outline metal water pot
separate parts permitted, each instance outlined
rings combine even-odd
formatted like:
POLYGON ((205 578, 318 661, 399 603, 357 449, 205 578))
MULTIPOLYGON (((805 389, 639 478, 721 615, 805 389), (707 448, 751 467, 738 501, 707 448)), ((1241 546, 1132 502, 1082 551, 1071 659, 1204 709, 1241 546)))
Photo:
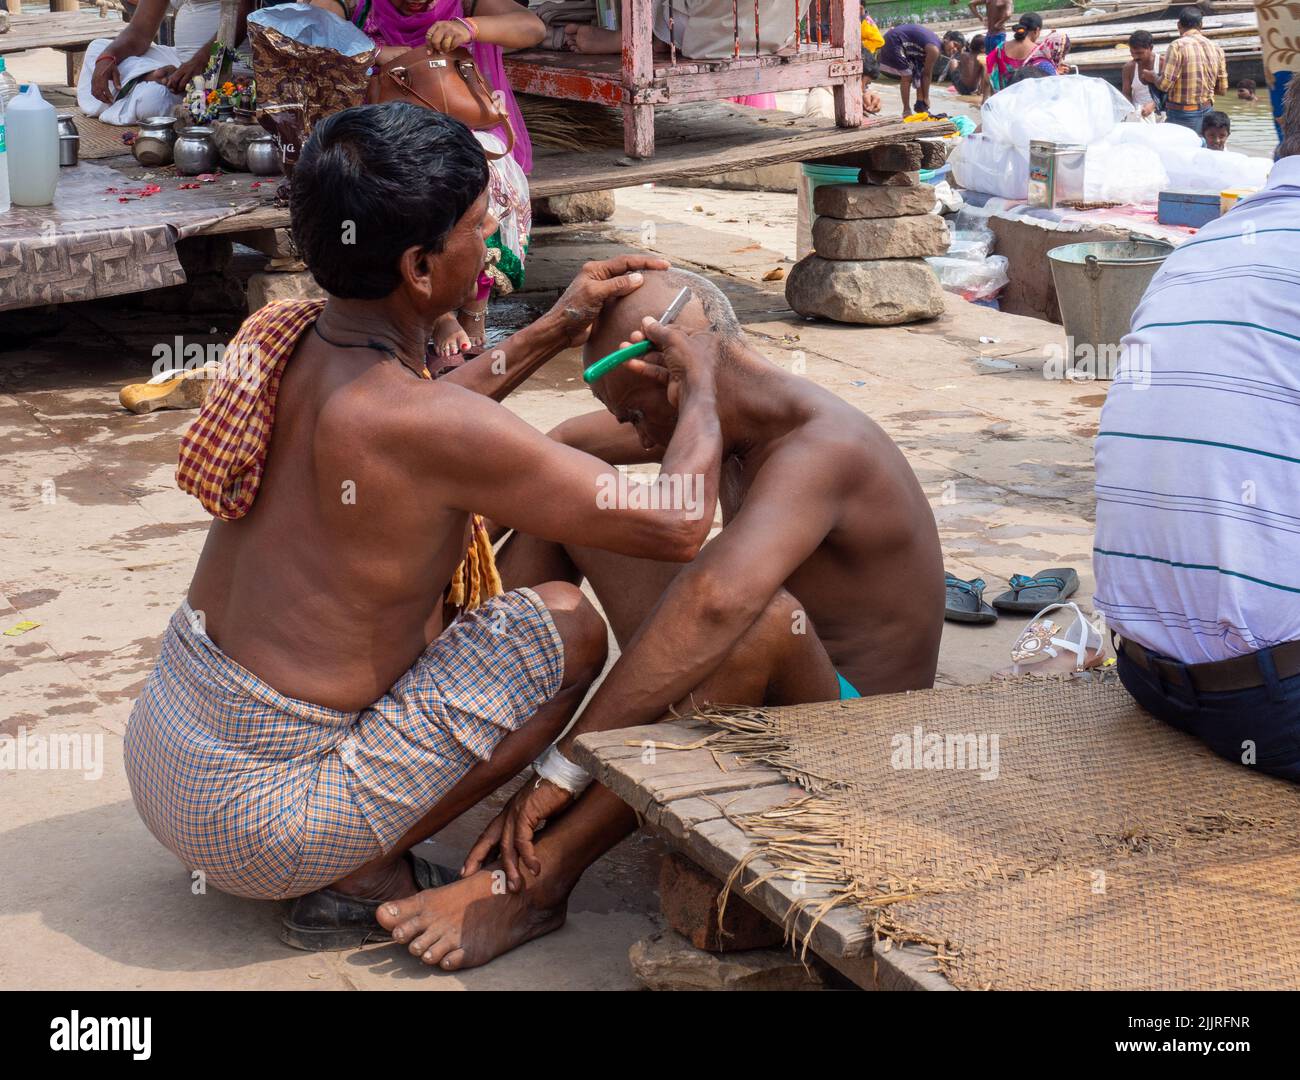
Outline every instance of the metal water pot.
POLYGON ((281 152, 273 136, 269 134, 253 139, 248 145, 246 151, 247 168, 249 172, 261 176, 279 175, 282 171, 281 152))
POLYGON ((146 119, 142 125, 132 148, 133 155, 140 164, 151 167, 165 166, 172 163, 174 145, 176 141, 175 118, 170 116, 154 116, 146 119))
POLYGON ((190 176, 211 172, 216 168, 218 158, 217 151, 212 139, 212 128, 204 126, 191 126, 180 129, 173 148, 174 161, 179 174, 190 176))

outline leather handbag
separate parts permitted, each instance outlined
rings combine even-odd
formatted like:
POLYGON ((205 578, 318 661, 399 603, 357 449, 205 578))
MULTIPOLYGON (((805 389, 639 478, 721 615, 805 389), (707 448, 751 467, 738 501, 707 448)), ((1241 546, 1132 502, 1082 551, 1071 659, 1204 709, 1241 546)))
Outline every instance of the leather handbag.
POLYGON ((468 50, 460 48, 447 52, 438 52, 422 46, 412 49, 383 64, 372 78, 368 97, 371 103, 406 101, 456 118, 475 131, 505 127, 507 144, 504 153, 486 152, 488 159, 497 159, 512 151, 516 137, 508 113, 481 74, 468 50))

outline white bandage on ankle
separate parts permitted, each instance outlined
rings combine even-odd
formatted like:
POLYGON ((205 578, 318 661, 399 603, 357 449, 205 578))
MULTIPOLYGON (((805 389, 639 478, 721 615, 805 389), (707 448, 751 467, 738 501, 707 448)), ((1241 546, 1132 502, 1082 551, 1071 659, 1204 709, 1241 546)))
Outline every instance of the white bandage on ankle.
POLYGON ((557 746, 553 744, 534 762, 534 768, 537 775, 576 797, 582 794, 592 781, 592 776, 579 766, 573 763, 558 750, 557 746))

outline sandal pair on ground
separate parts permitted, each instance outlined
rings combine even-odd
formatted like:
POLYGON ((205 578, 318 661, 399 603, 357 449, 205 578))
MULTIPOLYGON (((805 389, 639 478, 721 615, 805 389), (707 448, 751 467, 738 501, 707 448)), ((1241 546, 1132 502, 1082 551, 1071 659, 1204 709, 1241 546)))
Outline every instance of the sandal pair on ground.
POLYGON ((1048 605, 1060 603, 1077 591, 1079 584, 1077 572, 1071 568, 1048 568, 1030 576, 1016 574, 1011 577, 1008 590, 998 595, 990 606, 982 597, 987 583, 981 578, 965 581, 945 572, 946 599, 945 620, 973 624, 991 624, 998 619, 998 611, 1010 613, 1034 613, 1048 605))
POLYGON ((1033 613, 1011 650, 1012 665, 998 675, 1009 676, 1037 673, 1088 670, 1105 662, 1104 633, 1073 603, 1065 600, 1078 589, 1078 575, 1072 568, 1049 568, 1032 576, 1014 575, 1009 581, 1010 588, 995 598, 991 606, 982 599, 985 583, 981 578, 967 582, 945 573, 946 600, 945 618, 952 621, 979 624, 991 624, 999 617, 994 610, 1011 613, 1033 613), (1061 615, 1072 615, 1067 625, 1061 615))

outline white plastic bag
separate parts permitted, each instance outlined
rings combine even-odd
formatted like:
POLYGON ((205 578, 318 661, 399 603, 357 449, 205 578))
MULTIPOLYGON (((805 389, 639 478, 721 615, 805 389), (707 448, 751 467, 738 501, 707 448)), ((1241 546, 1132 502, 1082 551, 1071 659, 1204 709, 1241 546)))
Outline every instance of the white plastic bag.
POLYGON ((1160 191, 1169 189, 1170 179, 1159 155, 1149 147, 1136 143, 1121 144, 1102 141, 1088 147, 1085 157, 1083 199, 1087 202, 1110 202, 1122 204, 1156 205, 1160 191))
POLYGON ((1144 146, 1161 155, 1171 152, 1188 152, 1201 147, 1201 140, 1190 128, 1171 123, 1122 123, 1115 126, 1104 138, 1104 142, 1115 144, 1136 144, 1144 146))
POLYGON ((987 228, 975 230, 955 229, 950 226, 950 244, 945 256, 951 258, 959 258, 969 261, 982 262, 992 253, 996 242, 992 230, 987 228))
POLYGON ((996 295, 1009 281, 1008 267, 1010 261, 1004 256, 994 255, 977 262, 944 256, 927 258, 926 261, 936 273, 943 289, 956 293, 969 301, 986 299, 996 295))
POLYGON ((1197 146, 1163 155, 1172 190, 1216 192, 1235 187, 1262 187, 1272 164, 1268 159, 1251 157, 1232 151, 1215 151, 1197 146))
POLYGON ((1030 140, 1044 140, 1062 143, 1090 144, 1104 137, 1133 110, 1132 104, 1116 89, 1103 79, 1077 75, 1025 80, 1011 85, 993 95, 981 108, 981 131, 993 141, 1027 149, 1030 140))
POLYGON ((1028 146, 1014 146, 1001 143, 984 134, 976 134, 963 139, 949 159, 952 166, 952 175, 959 185, 970 190, 983 192, 1009 199, 1023 199, 1027 198, 1029 162, 1028 146))

